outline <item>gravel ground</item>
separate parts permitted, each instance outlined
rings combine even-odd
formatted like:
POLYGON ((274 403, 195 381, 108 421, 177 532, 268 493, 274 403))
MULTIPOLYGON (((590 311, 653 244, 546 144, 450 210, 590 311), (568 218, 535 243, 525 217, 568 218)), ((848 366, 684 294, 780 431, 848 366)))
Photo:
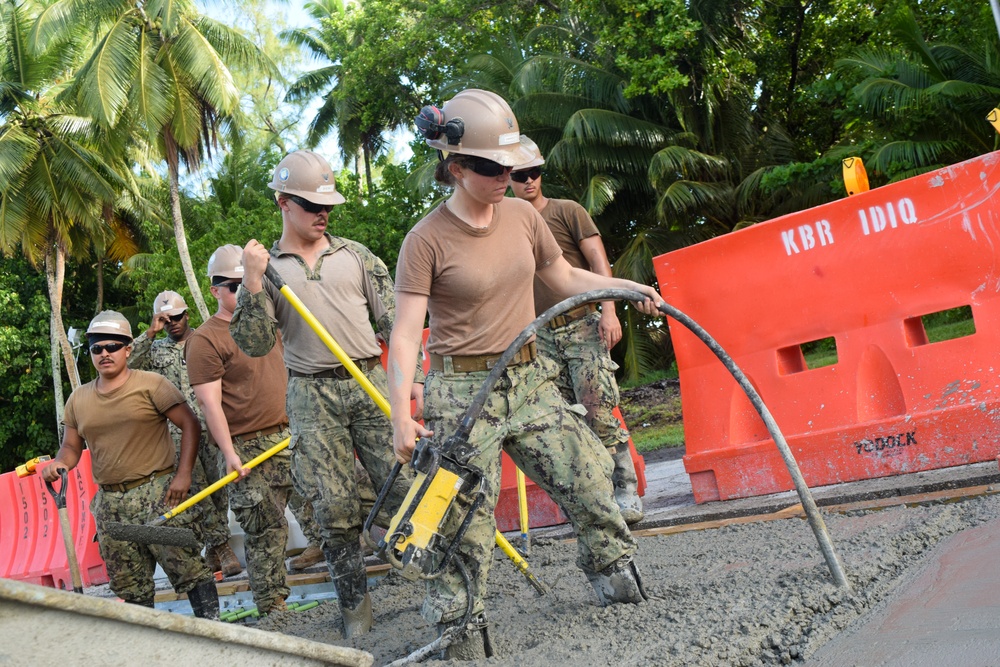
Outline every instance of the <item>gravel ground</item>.
MULTIPOLYGON (((491 571, 487 605, 497 655, 479 664, 520 666, 577 665, 751 666, 799 663, 868 610, 877 606, 900 582, 913 575, 922 559, 946 536, 1000 517, 1000 497, 988 496, 955 503, 825 515, 827 526, 854 590, 851 594, 835 587, 808 524, 802 518, 764 522, 640 539, 638 560, 651 600, 644 604, 600 608, 586 579, 574 565, 575 545, 564 542, 534 543, 529 561, 537 575, 553 589, 549 596, 537 597, 508 561, 498 556, 491 571)), ((376 655, 376 664, 385 664, 423 646, 436 636, 434 627, 418 615, 423 588, 390 573, 372 592, 376 616, 375 630, 352 643, 342 640, 337 604, 326 604, 308 612, 275 615, 262 620, 256 627, 364 649, 376 655)))

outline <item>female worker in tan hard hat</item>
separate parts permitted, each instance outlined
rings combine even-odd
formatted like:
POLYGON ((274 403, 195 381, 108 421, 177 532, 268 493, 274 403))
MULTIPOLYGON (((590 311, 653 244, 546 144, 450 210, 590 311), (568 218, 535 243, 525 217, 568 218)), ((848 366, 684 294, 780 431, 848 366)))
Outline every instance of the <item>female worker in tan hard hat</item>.
MULTIPOLYGON (((511 168, 530 161, 533 154, 522 145, 517 121, 505 100, 490 92, 473 89, 459 93, 442 108, 425 107, 416 121, 428 144, 440 152, 435 179, 454 188, 451 197, 412 228, 402 244, 396 275, 397 318, 389 354, 389 374, 394 450, 399 461, 409 461, 416 437, 431 437, 440 442, 452 434, 498 357, 534 317, 532 285, 536 274, 554 291, 566 297, 594 289, 617 288, 640 291, 649 297, 636 306, 651 315, 662 300, 653 288, 570 267, 542 218, 527 201, 505 197, 511 168), (410 386, 426 313, 430 312, 430 335, 426 345, 432 361, 424 392, 424 427, 409 417, 410 386)), ((474 619, 461 641, 448 649, 447 657, 476 658, 489 650, 483 601, 495 535, 494 505, 500 489, 500 448, 566 511, 578 535, 578 563, 594 586, 602 604, 645 600, 633 556, 637 547, 616 505, 611 479, 612 461, 580 415, 561 397, 553 381, 557 371, 554 363, 536 354, 533 340, 521 349, 494 388, 470 436, 470 446, 479 451, 469 462, 485 472, 488 500, 476 513, 458 551, 471 576, 474 619)), ((467 608, 466 589, 453 565, 439 578, 429 581, 422 614, 443 629, 461 622, 467 608)))
MULTIPOLYGON (((133 340, 129 321, 117 311, 103 311, 92 320, 86 332, 92 361, 99 375, 95 380, 77 388, 68 399, 64 415, 65 435, 54 461, 42 473, 47 482, 57 479, 60 471, 74 468, 79 461, 85 441, 91 452, 92 473, 99 490, 91 504, 102 556, 107 567, 111 590, 124 601, 152 608, 154 601, 154 569, 159 562, 177 593, 186 593, 196 616, 218 619, 218 599, 214 578, 198 550, 192 548, 130 542, 110 538, 104 530, 105 523, 145 524, 183 501, 190 486, 200 432, 198 421, 179 390, 160 374, 128 368, 133 340), (167 425, 168 419, 182 430, 180 455, 176 467, 174 446, 167 425)), ((173 518, 174 527, 193 527, 201 516, 196 507, 173 518)))

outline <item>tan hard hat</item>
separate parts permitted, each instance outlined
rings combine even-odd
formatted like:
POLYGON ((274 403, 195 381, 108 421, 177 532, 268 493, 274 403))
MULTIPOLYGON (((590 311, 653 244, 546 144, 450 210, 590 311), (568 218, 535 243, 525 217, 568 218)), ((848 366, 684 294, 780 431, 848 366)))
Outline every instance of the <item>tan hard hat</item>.
POLYGON ((130 322, 120 313, 112 310, 106 310, 101 312, 93 318, 88 327, 86 333, 89 337, 103 334, 113 336, 117 338, 126 338, 129 340, 133 339, 130 322))
POLYGON ((344 203, 345 199, 336 189, 333 170, 326 159, 317 153, 306 150, 297 150, 284 157, 275 168, 272 180, 267 186, 279 193, 299 196, 313 203, 323 205, 335 205, 344 203))
POLYGON ((478 89, 468 89, 459 93, 441 107, 445 123, 455 125, 460 120, 462 127, 459 137, 440 136, 425 139, 428 145, 444 152, 482 157, 506 166, 517 166, 531 160, 532 152, 522 144, 517 121, 508 103, 496 93, 478 89))
POLYGON ((520 171, 543 165, 545 161, 536 143, 525 135, 521 134, 520 138, 521 144, 533 152, 533 158, 526 163, 517 165, 512 171, 520 171))
POLYGON ((230 279, 242 279, 244 274, 244 268, 242 262, 243 249, 236 245, 228 244, 218 248, 211 256, 208 261, 207 274, 209 278, 220 277, 230 279))
POLYGON ((188 307, 182 296, 176 292, 172 291, 164 291, 157 295, 154 301, 153 308, 153 313, 154 317, 159 314, 166 314, 170 316, 174 316, 186 311, 188 307))

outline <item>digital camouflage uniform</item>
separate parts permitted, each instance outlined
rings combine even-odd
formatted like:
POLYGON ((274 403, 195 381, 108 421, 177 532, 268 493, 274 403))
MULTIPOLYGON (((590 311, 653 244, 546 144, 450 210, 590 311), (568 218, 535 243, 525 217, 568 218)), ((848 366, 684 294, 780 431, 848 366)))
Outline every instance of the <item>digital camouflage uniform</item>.
MULTIPOLYGON (((128 361, 129 368, 154 372, 163 376, 182 392, 187 404, 195 414, 202 429, 198 449, 198 456, 192 471, 192 482, 190 493, 195 494, 221 478, 224 472, 219 449, 208 442, 208 430, 201 410, 189 381, 184 354, 184 344, 165 338, 151 340, 145 335, 141 335, 133 341, 133 351, 128 361)), ((227 496, 223 493, 215 493, 208 497, 208 502, 198 503, 202 509, 203 521, 196 525, 196 531, 209 549, 227 542, 230 538, 227 496)), ((177 426, 169 422, 170 433, 179 458, 181 432, 177 426)))
MULTIPOLYGON (((395 462, 391 439, 391 424, 386 416, 355 379, 289 377, 286 404, 292 436, 292 474, 295 490, 311 503, 328 558, 332 550, 358 541, 365 516, 355 473, 355 454, 369 474, 376 489, 380 489, 388 477, 395 462)), ((276 324, 267 310, 267 287, 255 295, 242 288, 237 292, 237 307, 230 325, 230 332, 241 350, 251 356, 264 356, 275 344, 276 324)), ((385 311, 375 324, 383 336, 389 340, 395 312, 394 285, 383 262, 362 244, 337 237, 330 237, 332 245, 321 255, 321 259, 345 247, 360 258, 369 279, 374 283, 385 311)), ((412 474, 405 467, 385 500, 385 512, 391 517, 404 500, 412 474)), ((384 368, 376 366, 364 374, 383 397, 389 394, 384 368)), ((299 258, 293 255, 308 276, 313 271, 299 258)), ((276 258, 280 251, 276 242, 270 252, 276 258)), ((286 352, 290 349, 289 336, 283 335, 286 352)), ((296 312, 289 317, 300 317, 296 312)))
POLYGON ((309 545, 314 546, 322 546, 322 536, 319 531, 311 504, 302 495, 295 491, 293 487, 288 500, 288 506, 296 520, 309 545))
POLYGON ((537 351, 553 361, 560 367, 555 383, 568 403, 581 403, 586 411, 586 421, 612 455, 623 447, 628 448, 629 435, 613 412, 621 399, 614 373, 618 368, 600 337, 599 326, 602 315, 597 311, 558 328, 541 327, 536 334, 537 351))
MULTIPOLYGON (((99 490, 91 503, 91 512, 96 522, 101 556, 107 565, 111 591, 127 602, 153 601, 154 595, 154 573, 158 562, 168 577, 176 593, 187 593, 199 583, 212 580, 212 576, 200 554, 200 550, 155 544, 144 545, 128 541, 114 540, 105 533, 103 526, 109 522, 128 524, 146 524, 171 509, 162 502, 173 476, 165 475, 125 492, 99 490)), ((171 527, 195 529, 201 516, 198 511, 178 513, 170 522, 171 527)))
MULTIPOLYGON (((288 526, 284 511, 291 492, 290 456, 287 449, 274 455, 254 468, 247 477, 228 486, 229 504, 245 534, 247 570, 255 603, 259 609, 269 609, 274 602, 288 597, 290 590, 286 583, 284 560, 288 526)), ((233 446, 241 461, 250 461, 290 436, 287 428, 276 433, 250 439, 239 437, 233 438, 233 446)))
MULTIPOLYGON (((495 521, 493 512, 500 491, 501 449, 567 513, 577 534, 577 565, 590 573, 600 571, 621 557, 634 554, 637 546, 622 518, 614 498, 611 480, 612 462, 575 407, 568 405, 552 382, 557 374, 556 364, 541 355, 531 362, 507 368, 493 389, 471 433, 469 443, 480 452, 469 462, 485 472, 488 500, 477 512, 458 552, 469 570, 475 592, 474 615, 483 612, 483 598, 494 547, 495 521)), ((425 422, 438 443, 455 433, 464 414, 488 375, 488 371, 449 374, 431 371, 425 386, 425 422)), ((462 616, 468 607, 465 587, 458 572, 450 567, 441 577, 427 582, 428 592, 421 613, 429 621, 446 623, 462 616)), ((458 513, 450 514, 445 533, 452 534, 458 527, 458 513)))

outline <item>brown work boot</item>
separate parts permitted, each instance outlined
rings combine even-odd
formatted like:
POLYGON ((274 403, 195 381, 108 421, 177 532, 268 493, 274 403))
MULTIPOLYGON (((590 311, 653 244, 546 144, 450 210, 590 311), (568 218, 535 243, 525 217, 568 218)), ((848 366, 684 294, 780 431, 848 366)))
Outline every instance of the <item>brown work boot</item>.
POLYGON ((227 577, 239 574, 243 571, 238 559, 228 543, 228 541, 216 546, 212 550, 215 557, 220 564, 223 575, 227 577))
POLYGON ((215 547, 207 547, 205 550, 205 554, 204 559, 209 570, 214 573, 221 571, 221 566, 218 554, 217 556, 215 547))
POLYGON ((321 548, 311 544, 298 555, 290 559, 288 563, 289 569, 294 571, 303 570, 316 564, 324 561, 325 557, 321 548))
POLYGON ((289 610, 284 599, 278 598, 271 602, 270 606, 265 613, 269 614, 273 614, 279 612, 284 612, 289 610))

